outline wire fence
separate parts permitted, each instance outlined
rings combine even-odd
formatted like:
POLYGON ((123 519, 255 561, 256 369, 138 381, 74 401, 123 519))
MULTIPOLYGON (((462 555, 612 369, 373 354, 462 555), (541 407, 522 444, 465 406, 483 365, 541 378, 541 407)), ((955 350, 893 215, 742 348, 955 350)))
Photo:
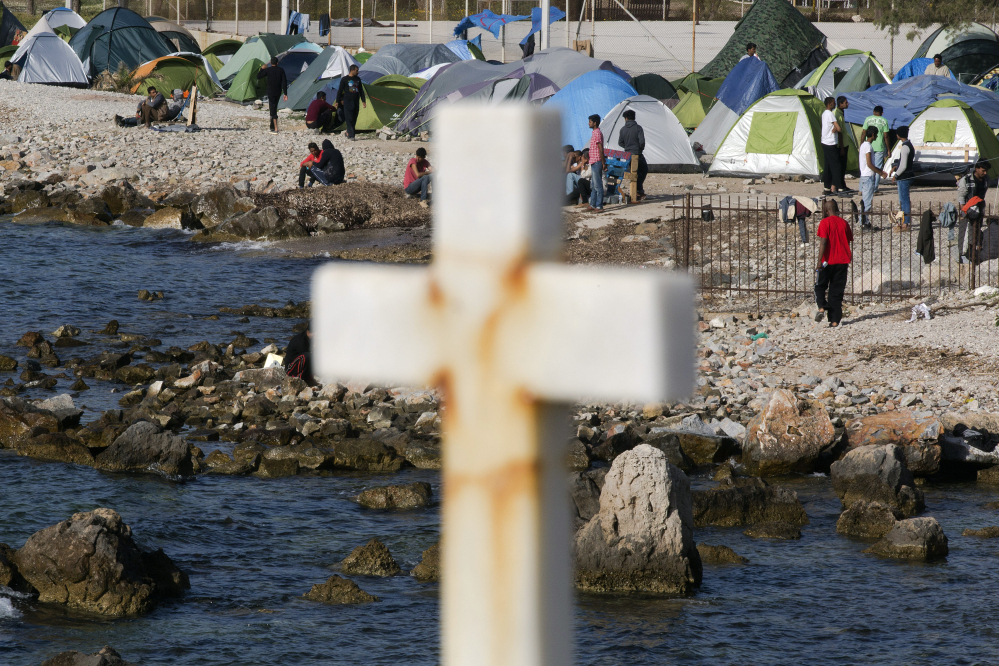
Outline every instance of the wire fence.
MULTIPOLYGON (((692 274, 703 295, 756 299, 758 309, 770 303, 813 298, 819 247, 814 235, 820 215, 815 213, 802 230, 797 223, 786 224, 778 220, 778 198, 746 202, 737 197, 686 194, 666 204, 668 212, 663 218, 672 244, 667 249, 678 268, 692 274)), ((901 230, 896 223, 897 208, 879 201, 869 214, 870 228, 863 228, 860 211, 852 211, 848 201, 840 215, 849 221, 853 232, 852 263, 845 296, 849 302, 884 301, 938 296, 951 291, 999 285, 999 218, 991 207, 979 222, 960 220, 952 227, 941 226, 939 220, 931 224, 932 261, 927 264, 928 246, 919 247, 921 217, 927 209, 940 216, 942 205, 913 206, 911 229, 901 230)))

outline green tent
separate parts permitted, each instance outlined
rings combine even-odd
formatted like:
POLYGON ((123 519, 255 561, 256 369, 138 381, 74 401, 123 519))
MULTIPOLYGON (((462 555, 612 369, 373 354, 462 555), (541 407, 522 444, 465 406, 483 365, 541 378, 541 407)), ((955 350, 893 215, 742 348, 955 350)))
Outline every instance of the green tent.
POLYGON ((257 74, 264 64, 261 60, 251 59, 237 72, 226 94, 226 99, 234 102, 247 103, 260 98, 265 94, 265 79, 257 79, 257 74))
MULTIPOLYGON (((359 113, 355 128, 360 131, 368 130, 372 131, 380 129, 384 126, 391 126, 402 112, 414 99, 417 91, 411 88, 407 88, 362 84, 367 100, 367 106, 359 108, 359 113)), ((346 125, 340 125, 337 129, 344 129, 346 125)))
POLYGON ((19 47, 16 45, 9 45, 7 46, 0 47, 0 68, 12 57, 19 47))
POLYGON ((206 54, 202 53, 205 59, 215 72, 217 72, 223 68, 224 64, 219 58, 216 54, 206 54))
POLYGON ((409 89, 417 91, 428 81, 420 78, 391 74, 393 75, 386 75, 375 80, 371 85, 393 88, 398 88, 409 89))
POLYGON ((204 61, 198 56, 168 56, 156 59, 140 66, 132 74, 132 94, 148 95, 148 86, 153 86, 165 94, 175 89, 190 90, 191 86, 196 85, 201 96, 210 97, 217 91, 221 93, 221 88, 213 81, 211 75, 206 71, 204 61))
POLYGON ((362 53, 357 53, 353 56, 359 63, 364 64, 368 59, 372 57, 373 53, 369 52, 360 52, 362 53))
POLYGON ((721 50, 699 73, 712 77, 725 77, 746 53, 746 44, 752 42, 758 45, 757 56, 766 62, 775 78, 785 86, 793 85, 807 72, 817 65, 809 62, 815 51, 823 60, 829 56, 825 48, 825 35, 787 0, 756 0, 737 24, 733 35, 721 50))
POLYGON ((202 55, 206 55, 213 54, 220 58, 234 55, 243 46, 244 42, 233 39, 222 39, 208 45, 206 48, 202 49, 202 55))
POLYGON ((272 57, 284 52, 298 44, 307 41, 303 35, 278 35, 267 33, 248 38, 217 75, 224 82, 240 73, 245 65, 252 60, 257 60, 263 63, 269 62, 272 57))
POLYGON ((851 67, 833 91, 833 96, 838 96, 846 92, 862 92, 874 85, 891 83, 887 76, 872 55, 869 59, 859 61, 851 67))
POLYGON ((794 87, 800 89, 807 89, 820 99, 824 99, 829 96, 836 96, 841 92, 857 92, 865 90, 872 84, 888 82, 888 76, 871 53, 854 49, 846 49, 831 56, 797 82, 794 87), (849 76, 850 82, 845 81, 849 76))
POLYGON ((690 74, 683 79, 673 84, 677 90, 686 90, 681 96, 680 101, 672 110, 685 129, 691 131, 699 125, 714 104, 716 95, 724 79, 708 79, 696 74, 690 74))
POLYGON ((61 25, 53 28, 55 33, 68 43, 71 39, 80 29, 69 25, 61 25))
POLYGON ((910 124, 909 140, 917 147, 915 159, 918 171, 930 172, 930 176, 924 178, 953 183, 952 173, 961 173, 978 160, 986 160, 993 164, 999 163, 999 140, 978 112, 964 102, 954 99, 943 99, 930 104, 910 124))
POLYGON ((660 75, 653 73, 646 73, 634 77, 631 82, 633 86, 640 95, 646 95, 659 100, 678 99, 678 92, 670 82, 660 75))

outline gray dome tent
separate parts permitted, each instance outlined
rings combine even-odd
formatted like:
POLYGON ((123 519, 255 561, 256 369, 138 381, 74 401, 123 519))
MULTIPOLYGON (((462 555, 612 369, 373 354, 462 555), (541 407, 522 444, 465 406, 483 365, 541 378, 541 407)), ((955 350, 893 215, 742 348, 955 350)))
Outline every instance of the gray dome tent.
POLYGON ((102 12, 74 35, 69 44, 86 68, 91 78, 106 70, 116 71, 122 63, 131 71, 141 64, 171 54, 175 49, 146 20, 133 11, 118 6, 102 12))

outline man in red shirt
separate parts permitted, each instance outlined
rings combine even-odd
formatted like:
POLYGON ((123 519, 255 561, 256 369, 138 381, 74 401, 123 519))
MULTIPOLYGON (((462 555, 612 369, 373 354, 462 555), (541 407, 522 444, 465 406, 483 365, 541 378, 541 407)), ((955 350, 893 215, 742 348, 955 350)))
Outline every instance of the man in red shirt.
POLYGON ((332 120, 335 110, 335 106, 331 105, 326 102, 326 93, 321 91, 317 93, 316 99, 309 104, 305 118, 307 129, 320 129, 321 132, 327 132, 332 126, 332 120))
POLYGON ((431 180, 432 167, 426 158, 427 154, 426 150, 421 147, 416 150, 415 157, 410 159, 405 171, 403 184, 406 194, 413 195, 420 193, 420 205, 428 208, 428 190, 431 180))
POLYGON ((842 302, 852 256, 850 244, 853 239, 852 230, 847 222, 839 216, 838 203, 834 200, 830 199, 823 202, 823 211, 824 217, 819 224, 817 234, 821 241, 815 288, 815 293, 818 310, 815 319, 820 322, 825 313, 828 317, 830 327, 838 327, 842 318, 842 302))

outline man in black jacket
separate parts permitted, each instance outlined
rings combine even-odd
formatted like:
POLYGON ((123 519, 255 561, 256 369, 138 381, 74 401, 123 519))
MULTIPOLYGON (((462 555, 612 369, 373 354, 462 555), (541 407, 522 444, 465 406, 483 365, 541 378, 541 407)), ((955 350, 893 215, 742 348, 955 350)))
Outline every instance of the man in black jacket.
POLYGON ((644 130, 636 121, 636 115, 634 110, 628 109, 622 114, 626 121, 619 134, 619 143, 624 151, 638 156, 637 187, 637 200, 645 199, 644 183, 648 173, 648 166, 643 154, 645 146, 644 130))
POLYGON ((342 155, 339 150, 335 149, 331 141, 327 139, 322 143, 322 155, 319 162, 310 168, 309 173, 313 177, 323 185, 335 185, 342 184, 345 179, 345 168, 342 155))
POLYGON ((343 110, 344 121, 347 127, 347 137, 354 141, 355 127, 359 111, 358 102, 366 108, 366 98, 362 81, 358 75, 359 69, 357 65, 350 65, 348 76, 341 78, 336 100, 337 106, 343 110))
POLYGON ((257 80, 266 78, 266 93, 268 100, 270 115, 270 133, 277 134, 278 127, 277 122, 277 113, 279 100, 283 94, 283 100, 287 101, 287 91, 288 87, 286 74, 279 65, 277 57, 272 57, 269 64, 264 66, 258 71, 257 80))

